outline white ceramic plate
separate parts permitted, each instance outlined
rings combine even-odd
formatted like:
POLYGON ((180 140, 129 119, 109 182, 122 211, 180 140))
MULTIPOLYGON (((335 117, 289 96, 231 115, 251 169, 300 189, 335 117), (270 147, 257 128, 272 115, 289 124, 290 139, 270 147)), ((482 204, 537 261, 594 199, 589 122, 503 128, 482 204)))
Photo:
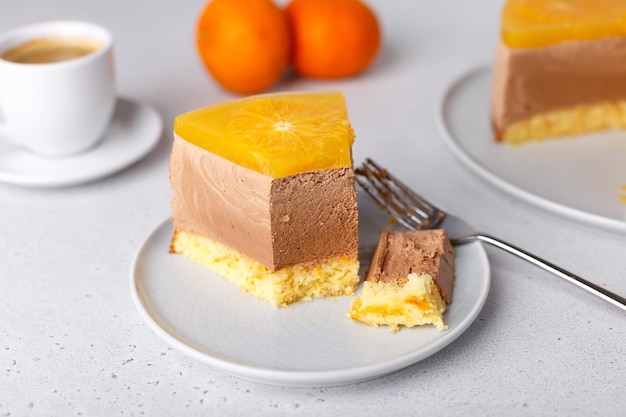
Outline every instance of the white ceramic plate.
POLYGON ((626 231, 626 205, 620 202, 618 196, 626 193, 621 187, 626 184, 626 131, 617 131, 589 134, 573 138, 555 139, 513 147, 494 142, 490 119, 491 70, 483 67, 469 72, 453 82, 443 95, 438 110, 438 121, 444 140, 463 163, 495 186, 524 200, 555 213, 589 225, 622 233, 626 231))
POLYGON ((60 187, 89 182, 110 175, 127 167, 144 157, 158 143, 162 130, 162 121, 156 110, 146 105, 123 98, 118 98, 112 121, 102 141, 95 147, 79 154, 65 157, 44 157, 4 141, 0 141, 0 181, 16 185, 36 187, 60 187))
MULTIPOLYGON (((205 363, 244 378, 260 382, 290 386, 328 386, 359 382, 383 376, 413 364, 439 351, 460 336, 476 318, 486 299, 490 283, 490 270, 485 251, 479 243, 456 248, 457 279, 452 302, 444 316, 449 329, 440 333, 431 326, 406 329, 392 335, 387 327, 376 328, 352 320, 347 317, 351 297, 334 297, 299 303, 283 309, 278 309, 243 292, 229 282, 181 256, 168 253, 172 229, 169 219, 159 226, 145 241, 134 258, 130 276, 132 297, 140 313, 154 331, 173 347, 205 363)), ((368 257, 376 242, 378 230, 374 216, 361 209, 360 214, 362 250, 364 257, 368 257)))

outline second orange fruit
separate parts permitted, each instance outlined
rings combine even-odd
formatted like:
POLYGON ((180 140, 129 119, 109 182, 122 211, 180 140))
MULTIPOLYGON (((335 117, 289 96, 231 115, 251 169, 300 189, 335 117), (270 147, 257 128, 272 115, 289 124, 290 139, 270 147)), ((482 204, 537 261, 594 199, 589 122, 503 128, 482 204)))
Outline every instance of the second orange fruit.
POLYGON ((331 79, 353 76, 366 68, 374 59, 379 51, 381 40, 381 30, 376 16, 368 6, 359 0, 292 0, 287 6, 285 10, 291 31, 292 43, 291 62, 296 72, 307 77, 331 79))

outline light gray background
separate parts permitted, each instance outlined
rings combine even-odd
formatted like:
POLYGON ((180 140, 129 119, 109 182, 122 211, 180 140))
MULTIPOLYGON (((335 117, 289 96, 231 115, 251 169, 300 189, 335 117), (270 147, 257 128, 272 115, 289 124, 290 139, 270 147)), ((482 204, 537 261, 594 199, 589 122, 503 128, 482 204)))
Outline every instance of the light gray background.
MULTIPOLYGON (((492 288, 484 309, 473 326, 454 343, 431 358, 385 378, 351 386, 318 389, 286 388, 249 382, 215 370, 170 348, 146 326, 132 304, 127 285, 131 259, 143 239, 169 215, 170 191, 167 168, 173 117, 188 110, 236 97, 217 88, 201 66, 193 45, 195 22, 203 0, 152 1, 142 0, 0 0, 0 31, 29 22, 61 18, 87 19, 108 26, 114 34, 119 94, 157 107, 166 125, 159 145, 146 159, 116 175, 91 184, 64 189, 36 190, 0 184, 0 416, 277 415, 458 415, 559 416, 620 415, 626 406, 626 324, 624 312, 581 290, 497 250, 488 249, 493 273, 492 288)), ((435 124, 435 106, 449 81, 465 70, 493 59, 501 1, 371 1, 384 28, 384 47, 376 63, 360 77, 332 82, 288 78, 273 90, 342 90, 347 97, 351 119, 358 137, 353 151, 356 163, 371 155, 440 205, 466 217, 474 225, 539 254, 618 293, 626 295, 626 238, 559 218, 496 190, 462 166, 442 142, 435 124)))

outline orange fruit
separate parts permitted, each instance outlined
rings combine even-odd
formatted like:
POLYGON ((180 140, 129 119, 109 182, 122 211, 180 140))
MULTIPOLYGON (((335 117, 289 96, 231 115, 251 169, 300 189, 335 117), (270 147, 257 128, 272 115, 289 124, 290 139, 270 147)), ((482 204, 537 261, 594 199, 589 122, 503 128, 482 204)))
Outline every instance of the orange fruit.
POLYGON ((348 77, 363 71, 375 58, 380 48, 381 40, 381 31, 376 15, 367 5, 358 0, 292 0, 287 6, 285 10, 290 27, 292 39, 291 64, 297 73, 308 77, 328 79, 348 77))
POLYGON ((178 116, 174 124, 174 131, 189 142, 240 165, 273 178, 278 178, 304 172, 351 166, 351 149, 355 135, 348 118, 346 103, 343 94, 336 92, 291 92, 256 95, 229 101, 200 109, 178 116))
POLYGON ((222 87, 235 93, 248 94, 259 92, 270 87, 280 79, 288 63, 289 47, 289 31, 283 11, 270 0, 211 0, 206 4, 199 17, 196 32, 196 44, 203 63, 212 76, 222 87))

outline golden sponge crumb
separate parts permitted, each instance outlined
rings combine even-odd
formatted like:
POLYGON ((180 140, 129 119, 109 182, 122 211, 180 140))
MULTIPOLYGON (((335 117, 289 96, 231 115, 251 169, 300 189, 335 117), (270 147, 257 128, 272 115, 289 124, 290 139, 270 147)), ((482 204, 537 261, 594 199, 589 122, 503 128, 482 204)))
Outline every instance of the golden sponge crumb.
POLYGON ((527 119, 516 122, 503 129, 498 138, 511 145, 519 145, 531 141, 536 141, 563 136, 578 135, 586 133, 611 129, 626 129, 626 101, 596 103, 592 105, 583 105, 571 108, 557 110, 536 115, 527 119))
POLYGON ((358 260, 346 256, 327 260, 317 263, 293 265, 271 272, 264 266, 240 253, 216 241, 185 231, 175 231, 170 251, 184 256, 218 274, 248 293, 277 307, 284 307, 297 301, 309 301, 313 299, 328 296, 352 295, 358 286, 360 279, 358 274, 359 266, 358 260))
POLYGON ((394 281, 388 282, 380 281, 376 282, 364 281, 361 292, 358 298, 352 300, 348 316, 353 319, 375 326, 388 325, 393 333, 397 332, 401 326, 411 327, 420 325, 433 324, 440 332, 448 328, 443 319, 443 314, 447 307, 433 278, 427 274, 418 275, 411 272, 405 282, 394 281))
POLYGON ((620 189, 623 194, 619 195, 618 196, 619 201, 625 204, 626 204, 626 184, 623 184, 620 189))

